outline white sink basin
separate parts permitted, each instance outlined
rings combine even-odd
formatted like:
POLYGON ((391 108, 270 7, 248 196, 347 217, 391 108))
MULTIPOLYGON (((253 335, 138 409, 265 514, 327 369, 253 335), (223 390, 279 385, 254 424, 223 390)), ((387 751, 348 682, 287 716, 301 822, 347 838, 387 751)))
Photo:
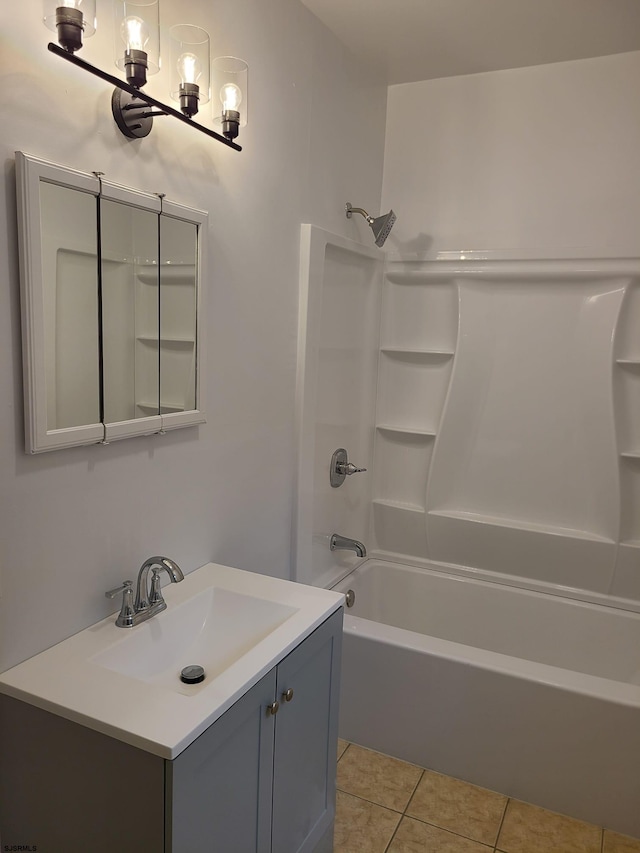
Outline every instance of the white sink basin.
POLYGON ((115 613, 0 675, 0 691, 169 760, 178 755, 344 602, 344 595, 211 563, 186 575, 184 581, 163 588, 167 609, 134 628, 116 627, 115 613), (183 684, 179 678, 182 668, 194 664, 205 668, 205 681, 192 685, 183 684))
MULTIPOLYGON (((221 588, 211 587, 181 604, 173 607, 137 627, 119 642, 90 659, 94 663, 127 676, 175 690, 186 695, 193 695, 254 647, 297 611, 294 607, 221 588), (205 671, 205 681, 194 685, 184 684, 179 678, 182 668, 193 664, 201 665, 205 671)), ((123 634, 131 629, 121 629, 123 634)))

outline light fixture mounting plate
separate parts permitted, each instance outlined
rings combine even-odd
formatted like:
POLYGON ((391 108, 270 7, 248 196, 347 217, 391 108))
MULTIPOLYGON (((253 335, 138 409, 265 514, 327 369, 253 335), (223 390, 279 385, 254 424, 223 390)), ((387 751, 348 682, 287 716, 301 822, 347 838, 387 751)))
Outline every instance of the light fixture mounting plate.
POLYGON ((153 123, 153 118, 147 114, 151 108, 147 103, 126 91, 116 88, 113 93, 111 103, 113 116, 121 132, 129 138, 144 138, 150 133, 153 123))

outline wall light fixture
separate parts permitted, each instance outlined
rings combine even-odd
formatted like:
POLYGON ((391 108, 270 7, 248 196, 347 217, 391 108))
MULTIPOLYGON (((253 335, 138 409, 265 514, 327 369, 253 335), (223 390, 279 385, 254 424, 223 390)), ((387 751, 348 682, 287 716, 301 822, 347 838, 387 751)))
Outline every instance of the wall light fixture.
POLYGON ((210 57, 209 36, 202 28, 192 25, 179 25, 171 28, 171 97, 179 103, 180 112, 142 91, 147 82, 147 77, 160 69, 160 45, 159 0, 114 0, 115 18, 115 64, 125 73, 126 81, 95 67, 74 54, 82 47, 83 36, 88 37, 96 31, 96 0, 44 0, 44 24, 57 33, 59 44, 49 43, 49 51, 113 85, 112 112, 119 130, 128 138, 142 138, 150 133, 155 116, 171 115, 239 152, 243 149, 235 141, 239 127, 246 125, 247 89, 247 65, 241 60, 234 60, 240 66, 225 67, 220 92, 220 110, 213 120, 221 125, 221 134, 192 120, 202 106, 210 100, 210 57))

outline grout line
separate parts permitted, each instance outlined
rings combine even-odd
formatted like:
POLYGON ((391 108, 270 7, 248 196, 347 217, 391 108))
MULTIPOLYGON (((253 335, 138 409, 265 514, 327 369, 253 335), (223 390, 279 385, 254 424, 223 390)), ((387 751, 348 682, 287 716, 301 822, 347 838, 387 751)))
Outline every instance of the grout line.
POLYGON ((351 743, 349 742, 337 760, 337 763, 339 763, 349 749, 351 745, 351 743))
POLYGON ((389 850, 394 840, 404 817, 402 814, 399 820, 395 829, 387 845, 382 853, 388 853, 389 850))
POLYGON ((409 807, 419 785, 423 778, 426 771, 423 769, 413 790, 405 806, 403 814, 406 814, 409 807))
POLYGON ((488 844, 470 836, 464 835, 449 828, 440 825, 417 817, 413 815, 405 814, 406 818, 419 822, 455 836, 459 838, 473 842, 482 846, 487 847, 487 850, 494 848, 494 845, 488 844))
POLYGON ((505 806, 496 837, 494 844, 494 850, 498 850, 498 845, 499 839, 503 826, 506 816, 507 810, 512 798, 507 798, 505 806))
POLYGON ((345 790, 337 787, 336 789, 342 793, 360 800, 369 804, 392 812, 399 815, 403 816, 404 813, 394 808, 368 799, 364 797, 345 790))

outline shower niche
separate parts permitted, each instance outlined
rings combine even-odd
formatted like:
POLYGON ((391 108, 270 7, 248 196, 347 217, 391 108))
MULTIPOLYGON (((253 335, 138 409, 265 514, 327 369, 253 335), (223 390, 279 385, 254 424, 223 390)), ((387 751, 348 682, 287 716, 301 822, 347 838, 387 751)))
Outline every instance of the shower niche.
POLYGON ((86 174, 16 153, 21 274, 26 451, 32 453, 157 433, 204 422, 200 312, 207 214, 166 200, 162 194, 150 194, 109 183, 98 174, 86 174))

